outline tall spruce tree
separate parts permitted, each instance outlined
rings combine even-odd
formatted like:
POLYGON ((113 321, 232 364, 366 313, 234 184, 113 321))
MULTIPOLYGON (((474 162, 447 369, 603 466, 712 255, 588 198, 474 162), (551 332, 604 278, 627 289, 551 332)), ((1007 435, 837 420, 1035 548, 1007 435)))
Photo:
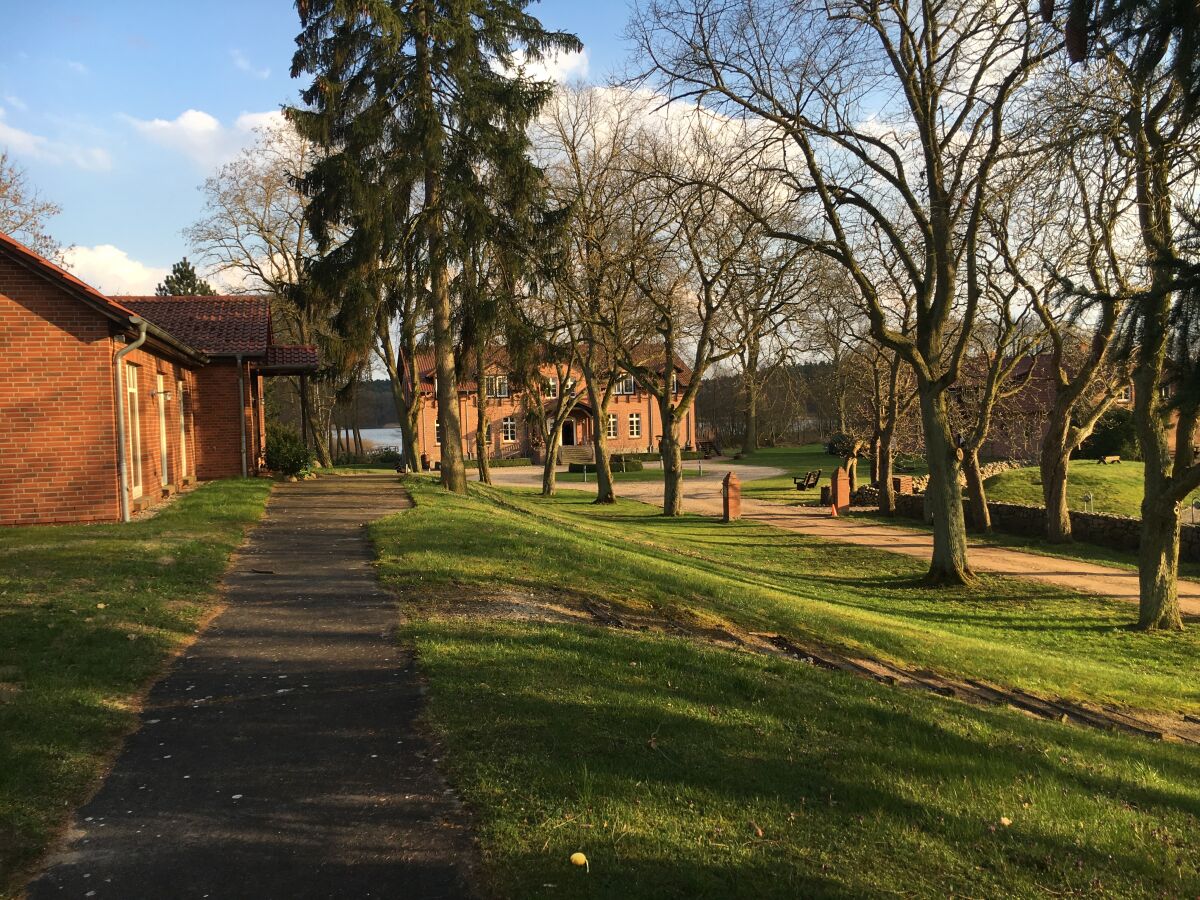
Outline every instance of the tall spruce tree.
POLYGON ((174 264, 170 275, 166 276, 163 281, 156 286, 155 294, 161 296, 213 296, 217 293, 208 282, 199 276, 190 262, 185 256, 180 262, 174 264))
MULTIPOLYGON (((518 65, 550 52, 578 50, 581 45, 573 35, 546 31, 537 19, 525 12, 529 0, 297 0, 301 24, 292 70, 293 78, 308 73, 314 81, 302 94, 304 107, 287 110, 299 132, 325 150, 304 182, 310 201, 308 218, 322 254, 341 242, 350 246, 342 255, 360 272, 370 251, 403 240, 420 240, 424 248, 437 378, 436 400, 442 433, 442 482, 450 491, 466 491, 454 348, 454 321, 449 272, 458 252, 452 231, 456 210, 479 203, 484 173, 503 172, 518 178, 528 174, 526 127, 549 97, 551 85, 526 78, 518 65), (420 192, 420 215, 402 219, 385 199, 389 188, 413 184, 420 192)), ((344 305, 359 303, 378 292, 355 289, 342 299, 344 305)))

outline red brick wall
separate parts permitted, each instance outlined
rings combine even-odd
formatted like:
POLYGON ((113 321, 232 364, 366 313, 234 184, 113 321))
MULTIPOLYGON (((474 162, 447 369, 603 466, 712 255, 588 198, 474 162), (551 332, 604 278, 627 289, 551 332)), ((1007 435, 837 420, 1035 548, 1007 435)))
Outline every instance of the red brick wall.
POLYGON ((265 443, 265 427, 261 421, 261 378, 251 373, 249 365, 243 361, 242 366, 243 375, 242 396, 239 401, 237 362, 232 359, 219 358, 197 371, 195 397, 193 406, 198 442, 196 465, 197 476, 202 480, 242 476, 241 441, 242 427, 246 432, 248 470, 251 475, 257 470, 256 462, 265 443))
MULTIPOLYGON (((40 524, 66 522, 114 521, 120 518, 114 392, 114 354, 124 345, 110 336, 110 321, 59 287, 4 257, 0 260, 0 524, 40 524)), ((169 482, 178 485, 180 477, 178 400, 175 380, 193 380, 194 373, 140 349, 126 356, 126 361, 139 366, 139 398, 144 496, 149 503, 162 502, 162 488, 157 399, 152 396, 157 373, 163 372, 172 398, 166 402, 169 482)))

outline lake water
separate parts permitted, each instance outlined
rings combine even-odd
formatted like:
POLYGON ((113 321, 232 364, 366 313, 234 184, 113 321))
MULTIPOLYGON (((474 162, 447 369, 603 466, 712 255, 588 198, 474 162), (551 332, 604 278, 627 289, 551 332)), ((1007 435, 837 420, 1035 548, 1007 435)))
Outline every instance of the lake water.
POLYGON ((401 450, 403 446, 402 431, 398 428, 376 428, 372 429, 360 429, 364 441, 376 447, 395 447, 401 450))

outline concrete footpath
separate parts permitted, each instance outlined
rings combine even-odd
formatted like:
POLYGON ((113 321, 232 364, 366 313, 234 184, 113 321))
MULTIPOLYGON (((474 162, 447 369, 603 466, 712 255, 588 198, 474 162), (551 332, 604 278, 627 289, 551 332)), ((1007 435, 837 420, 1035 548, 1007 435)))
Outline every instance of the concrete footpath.
POLYGON ((435 768, 435 751, 415 724, 423 699, 414 666, 395 640, 397 605, 376 579, 364 523, 411 505, 394 476, 325 479, 276 486, 263 521, 234 560, 224 583, 228 607, 151 691, 137 732, 131 736, 97 795, 78 813, 66 845, 28 890, 31 898, 456 898, 473 896, 467 883, 474 851, 462 813, 435 768))
MULTIPOLYGON (((873 548, 929 560, 932 550, 932 534, 915 529, 885 525, 873 520, 831 517, 826 508, 790 506, 742 497, 742 515, 747 519, 829 540, 873 548)), ((974 571, 1035 580, 1089 594, 1101 595, 1136 603, 1139 592, 1136 572, 1088 562, 983 545, 970 540, 970 561, 974 571)), ((727 471, 734 471, 743 482, 780 475, 782 470, 741 464, 705 463, 705 475, 684 478, 684 511, 704 515, 721 515, 721 480, 727 471)), ((617 484, 618 496, 661 505, 663 492, 661 481, 645 482, 628 481, 617 484)), ((1200 616, 1200 582, 1179 581, 1180 608, 1185 615, 1200 616)), ((518 469, 495 469, 491 475, 497 483, 526 485, 529 476, 518 469)), ((563 487, 586 489, 584 485, 572 484, 563 487)))

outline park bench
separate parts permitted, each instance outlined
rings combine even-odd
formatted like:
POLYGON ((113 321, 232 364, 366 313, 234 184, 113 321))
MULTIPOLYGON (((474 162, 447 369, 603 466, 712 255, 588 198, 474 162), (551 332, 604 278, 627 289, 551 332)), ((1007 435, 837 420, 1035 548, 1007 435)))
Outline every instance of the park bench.
POLYGON ((795 477, 793 479, 795 486, 798 491, 802 491, 810 489, 816 486, 819 482, 822 474, 822 470, 816 470, 814 471, 808 471, 803 478, 795 477))
POLYGON ((1102 456, 1097 460, 1098 464, 1105 465, 1121 463, 1121 457, 1118 455, 1112 455, 1108 456, 1102 456))

